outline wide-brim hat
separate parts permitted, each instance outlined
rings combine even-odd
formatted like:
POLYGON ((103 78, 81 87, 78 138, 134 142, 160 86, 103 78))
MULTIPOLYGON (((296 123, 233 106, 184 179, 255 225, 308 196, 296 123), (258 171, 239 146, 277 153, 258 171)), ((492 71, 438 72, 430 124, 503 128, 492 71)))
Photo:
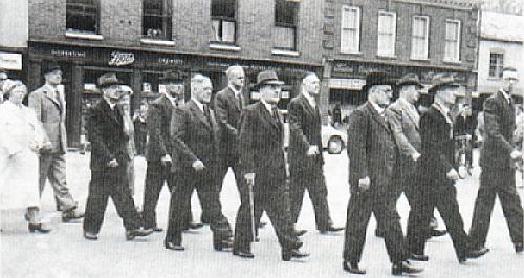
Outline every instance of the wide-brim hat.
POLYGON ((98 78, 97 83, 100 88, 105 88, 114 85, 124 85, 125 83, 121 80, 118 79, 115 72, 109 72, 104 74, 98 78))
POLYGON ((48 62, 50 63, 45 63, 42 68, 43 75, 57 70, 62 70, 60 65, 58 63, 52 62, 48 62))
POLYGON ((256 87, 259 88, 264 85, 274 84, 277 85, 282 85, 286 84, 284 82, 279 80, 276 72, 272 70, 266 70, 259 73, 257 77, 257 82, 256 87))
POLYGON ((431 83, 432 83, 431 87, 428 88, 428 93, 433 94, 443 87, 459 87, 462 85, 453 77, 455 76, 444 74, 446 75, 438 75, 434 77, 433 78, 431 83))
POLYGON ((183 74, 178 71, 172 70, 168 70, 164 72, 163 73, 162 75, 159 79, 159 81, 164 82, 178 83, 182 83, 184 82, 184 78, 183 74))
POLYGON ((374 72, 369 72, 367 76, 366 77, 366 84, 362 87, 362 91, 366 93, 367 93, 368 89, 376 85, 394 85, 394 83, 387 74, 386 72, 378 71, 374 72))
POLYGON ((420 82, 420 81, 417 75, 413 73, 409 73, 399 79, 396 83, 396 87, 401 88, 399 87, 405 86, 414 85, 419 88, 419 89, 424 87, 420 82))

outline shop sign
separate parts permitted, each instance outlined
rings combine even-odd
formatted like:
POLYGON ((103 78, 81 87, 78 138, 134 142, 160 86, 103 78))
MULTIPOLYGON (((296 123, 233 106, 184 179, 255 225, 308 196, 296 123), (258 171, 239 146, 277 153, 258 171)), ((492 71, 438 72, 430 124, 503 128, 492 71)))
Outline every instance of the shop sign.
POLYGON ((56 57, 75 58, 85 58, 86 56, 86 52, 84 51, 79 50, 59 49, 51 49, 50 54, 51 52, 51 55, 56 57))
POLYGON ((351 73, 354 72, 354 67, 351 65, 346 64, 348 63, 337 62, 339 63, 334 63, 333 70, 333 71, 338 72, 347 72, 351 73))
POLYGON ((168 65, 181 65, 185 62, 182 59, 166 57, 159 57, 157 61, 158 61, 159 64, 168 65))
POLYGON ((340 79, 333 78, 329 79, 329 88, 336 89, 359 90, 363 89, 362 88, 366 83, 367 82, 363 79, 340 79))
POLYGON ((133 64, 135 60, 134 54, 132 53, 116 51, 112 51, 111 54, 111 58, 109 62, 107 63, 111 66, 123 66, 133 64))
POLYGON ((4 68, 10 70, 22 70, 22 56, 21 54, 7 53, 0 53, 0 68, 4 68))

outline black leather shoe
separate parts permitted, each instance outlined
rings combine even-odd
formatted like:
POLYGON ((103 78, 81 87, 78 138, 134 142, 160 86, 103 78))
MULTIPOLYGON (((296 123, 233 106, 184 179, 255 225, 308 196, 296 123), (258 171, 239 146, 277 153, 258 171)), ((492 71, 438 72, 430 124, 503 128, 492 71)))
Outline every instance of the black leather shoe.
POLYGON ((197 230, 202 228, 203 226, 203 224, 198 222, 192 222, 190 223, 189 224, 189 229, 193 230, 197 230))
POLYGON ((401 261, 403 262, 393 264, 392 267, 392 275, 399 276, 403 274, 403 273, 410 274, 414 274, 419 273, 423 271, 423 269, 412 266, 409 261, 401 261))
POLYGON ((96 233, 92 233, 90 232, 84 231, 84 238, 88 240, 96 240, 98 239, 98 235, 96 233))
POLYGON ((326 234, 330 232, 338 232, 343 230, 346 228, 340 227, 336 227, 330 226, 325 229, 320 229, 320 233, 322 234, 326 234))
POLYGON ((255 255, 248 250, 233 250, 233 255, 238 256, 244 258, 249 258, 251 259, 255 257, 255 255))
POLYGON ((155 227, 151 229, 155 232, 162 232, 163 230, 164 229, 157 227, 155 227))
POLYGON ((429 260, 429 256, 422 254, 411 254, 410 259, 416 261, 427 261, 429 260))
POLYGON ((308 231, 306 230, 293 230, 293 235, 296 236, 302 236, 308 231))
POLYGON ((76 221, 84 217, 84 213, 80 212, 79 212, 76 210, 69 210, 71 211, 62 212, 62 222, 66 223, 73 222, 78 223, 80 222, 76 221))
POLYGON ((136 237, 143 237, 148 236, 153 233, 153 230, 151 229, 132 229, 134 230, 130 230, 126 231, 126 239, 128 240, 132 240, 136 237))
POLYGON ((39 223, 28 223, 28 228, 29 232, 33 233, 37 231, 37 232, 42 233, 48 233, 52 230, 39 223))
POLYGON ((514 245, 516 253, 519 254, 523 253, 524 249, 524 244, 522 243, 515 243, 514 245))
POLYGON ((179 251, 183 251, 186 249, 179 244, 173 243, 175 242, 168 241, 164 241, 164 245, 166 249, 170 250, 179 251))
POLYGON ((478 258, 484 255, 490 251, 489 249, 482 247, 478 249, 472 249, 467 251, 465 255, 466 258, 478 258))
POLYGON ((303 242, 301 240, 297 240, 292 242, 291 243, 288 247, 290 250, 293 249, 299 249, 303 246, 303 242))
POLYGON ((282 260, 285 261, 290 261, 292 257, 293 258, 303 258, 309 256, 309 254, 301 251, 297 249, 289 249, 287 250, 283 250, 282 253, 282 260))
POLYGON ((385 236, 385 232, 381 230, 375 230, 375 236, 377 237, 384 238, 385 236))
POLYGON ((213 244, 216 251, 224 251, 222 250, 227 249, 229 250, 233 248, 233 241, 229 239, 223 239, 221 240, 214 240, 213 244))
POLYGON ((447 234, 447 231, 446 230, 442 230, 432 229, 430 233, 432 237, 438 237, 443 236, 447 234))
POLYGON ((358 266, 358 263, 351 263, 347 261, 344 261, 343 263, 343 267, 344 271, 354 274, 359 274, 361 275, 366 274, 366 270, 362 269, 361 270, 358 266))

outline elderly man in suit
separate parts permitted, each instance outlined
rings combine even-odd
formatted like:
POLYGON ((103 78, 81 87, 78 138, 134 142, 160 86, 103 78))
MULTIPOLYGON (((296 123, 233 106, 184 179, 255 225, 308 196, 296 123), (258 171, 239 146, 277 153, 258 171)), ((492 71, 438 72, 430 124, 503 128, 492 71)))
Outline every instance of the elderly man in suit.
POLYGON ((65 123, 66 119, 66 106, 65 97, 62 92, 58 88, 62 81, 62 72, 60 66, 49 62, 43 69, 45 81, 44 85, 30 94, 28 100, 29 107, 35 111, 38 119, 42 124, 50 143, 41 151, 40 160, 40 190, 41 194, 48 179, 53 189, 54 195, 57 202, 57 206, 62 212, 62 220, 65 222, 83 217, 83 213, 76 211, 78 205, 71 195, 67 186, 66 175, 66 163, 65 156, 67 149, 67 144, 65 123))
POLYGON ((213 232, 213 241, 215 250, 221 251, 232 247, 232 233, 227 219, 222 213, 218 191, 216 187, 217 155, 217 125, 215 119, 208 106, 211 99, 212 87, 211 79, 198 74, 191 79, 191 99, 172 120, 171 131, 172 140, 177 153, 177 159, 175 163, 180 180, 172 194, 169 215, 169 223, 165 241, 165 248, 177 251, 183 251, 181 233, 184 228, 192 192, 196 187, 204 215, 209 215, 211 222, 210 228, 213 232))
POLYGON ((152 233, 151 229, 147 230, 140 228, 140 217, 135 208, 133 199, 128 185, 127 176, 128 166, 130 159, 127 148, 130 134, 126 133, 122 106, 117 105, 123 93, 119 86, 123 84, 117 77, 115 73, 106 73, 97 80, 103 92, 103 99, 90 111, 89 126, 89 131, 92 149, 90 165, 91 171, 91 177, 84 221, 84 237, 89 240, 97 240, 99 232, 102 226, 108 198, 111 197, 118 213, 123 219, 127 240, 131 240, 138 236, 146 236, 152 233))
POLYGON ((405 246, 398 214, 396 210, 397 191, 392 181, 397 152, 394 135, 388 122, 388 112, 385 108, 389 105, 392 94, 391 84, 385 72, 370 72, 367 77, 363 91, 367 93, 368 99, 367 103, 357 108, 350 116, 348 134, 349 145, 347 151, 350 162, 349 173, 349 180, 351 196, 348 205, 344 251, 343 256, 344 260, 343 265, 344 270, 354 274, 365 274, 366 272, 358 266, 364 248, 367 228, 372 211, 374 211, 378 222, 384 223, 385 231, 385 241, 388 254, 392 263, 392 274, 396 275, 417 273, 423 270, 413 267, 408 260, 409 255, 405 246))
POLYGON ((438 210, 452 239, 458 261, 462 264, 468 258, 476 258, 485 255, 489 250, 484 248, 471 248, 469 237, 464 233, 463 221, 459 211, 455 185, 460 176, 455 161, 455 146, 453 132, 453 121, 450 112, 456 100, 456 94, 460 86, 451 75, 436 75, 432 81, 433 85, 428 92, 434 95, 434 104, 421 116, 420 123, 421 149, 418 168, 419 180, 420 185, 415 190, 420 198, 419 202, 415 203, 410 214, 410 224, 420 232, 408 233, 408 240, 412 252, 420 255, 424 254, 426 237, 423 231, 427 229, 435 206, 438 210))
POLYGON ((524 219, 521 201, 516 189, 516 179, 515 164, 518 160, 522 160, 522 154, 513 142, 513 135, 516 128, 515 111, 511 97, 512 89, 518 81, 517 72, 515 68, 508 67, 503 69, 503 87, 484 102, 484 142, 481 152, 481 164, 482 170, 480 180, 480 186, 478 191, 470 233, 474 246, 479 248, 484 246, 496 197, 498 196, 509 230, 511 240, 517 253, 522 253, 524 249, 523 224, 524 219))
POLYGON ((277 234, 282 251, 282 259, 287 262, 292 258, 301 258, 309 255, 298 250, 304 245, 293 232, 289 217, 289 200, 287 196, 286 180, 287 176, 283 145, 283 125, 276 105, 280 99, 281 86, 283 82, 278 80, 276 72, 269 70, 258 73, 257 86, 261 96, 260 102, 247 107, 242 111, 240 130, 240 162, 243 179, 239 186, 241 203, 237 216, 235 231, 234 255, 247 258, 255 258, 250 249, 250 242, 253 238, 253 231, 257 225, 263 212, 266 212, 277 234), (252 195, 249 187, 254 184, 252 195), (254 209, 250 205, 254 203, 254 209))
POLYGON ((321 125, 322 126, 320 113, 316 98, 320 91, 320 79, 313 73, 307 73, 303 79, 302 86, 302 92, 298 97, 291 100, 288 106, 289 120, 290 139, 288 151, 288 157, 290 176, 290 202, 291 218, 295 226, 299 216, 303 201, 305 189, 307 189, 314 208, 316 227, 322 234, 344 230, 340 227, 334 227, 329 213, 329 209, 327 199, 327 190, 323 170, 324 161, 322 151, 321 125))
MULTIPOLYGON (((158 232, 163 230, 157 226, 156 215, 156 208, 160 192, 164 184, 167 183, 170 193, 174 191, 175 181, 171 169, 173 161, 172 155, 174 151, 173 142, 170 133, 170 129, 172 117, 180 99, 183 102, 184 95, 183 90, 183 79, 177 71, 166 71, 160 81, 167 84, 166 89, 157 100, 150 103, 147 116, 147 126, 149 137, 146 148, 147 169, 144 193, 143 214, 144 228, 150 228, 158 232)), ((200 224, 191 223, 190 228, 197 229, 203 226, 200 224)))

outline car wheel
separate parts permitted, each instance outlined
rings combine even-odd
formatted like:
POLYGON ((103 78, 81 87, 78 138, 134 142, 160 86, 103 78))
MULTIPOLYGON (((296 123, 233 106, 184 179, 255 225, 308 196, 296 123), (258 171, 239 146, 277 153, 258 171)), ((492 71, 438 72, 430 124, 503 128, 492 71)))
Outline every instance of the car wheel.
POLYGON ((329 154, 339 154, 342 152, 343 148, 343 142, 341 138, 337 136, 332 136, 328 142, 328 147, 327 149, 329 154))

